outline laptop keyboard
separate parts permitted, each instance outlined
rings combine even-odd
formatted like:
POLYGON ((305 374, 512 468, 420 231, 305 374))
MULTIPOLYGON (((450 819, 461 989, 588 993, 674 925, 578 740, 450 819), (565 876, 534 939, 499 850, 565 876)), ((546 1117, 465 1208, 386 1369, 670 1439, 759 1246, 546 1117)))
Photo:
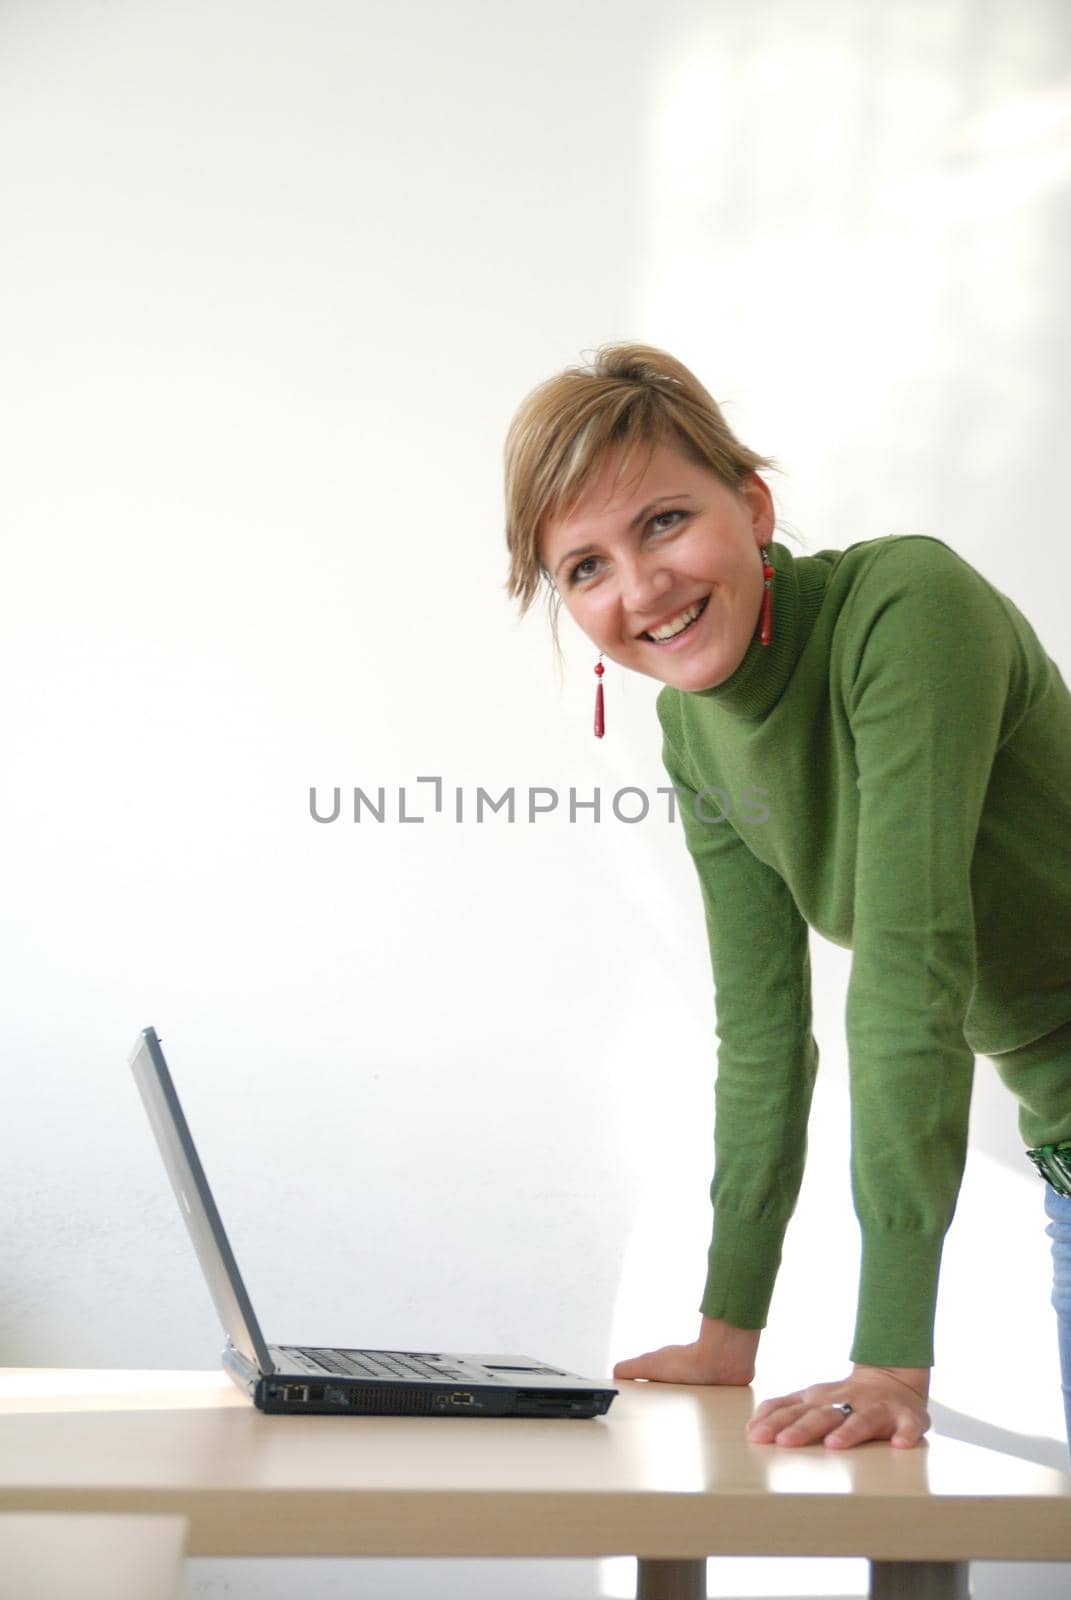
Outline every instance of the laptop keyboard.
POLYGON ((328 1348, 291 1347, 292 1352, 329 1375, 377 1378, 430 1378, 448 1382, 463 1381, 462 1376, 440 1365, 421 1360, 418 1356, 406 1353, 357 1351, 328 1348))

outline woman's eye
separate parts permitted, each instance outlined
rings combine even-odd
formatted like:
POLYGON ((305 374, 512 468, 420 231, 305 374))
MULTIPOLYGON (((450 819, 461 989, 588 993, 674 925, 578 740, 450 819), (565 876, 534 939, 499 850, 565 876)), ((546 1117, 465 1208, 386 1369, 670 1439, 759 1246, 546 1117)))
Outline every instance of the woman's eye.
POLYGON ((571 570, 570 577, 570 583, 582 582, 593 575, 598 561, 595 557, 586 557, 571 570))
MULTIPOLYGON (((651 518, 649 525, 652 527, 668 518, 679 518, 685 516, 685 512, 674 510, 658 514, 651 518)), ((662 528, 655 531, 669 531, 666 529, 662 528)))

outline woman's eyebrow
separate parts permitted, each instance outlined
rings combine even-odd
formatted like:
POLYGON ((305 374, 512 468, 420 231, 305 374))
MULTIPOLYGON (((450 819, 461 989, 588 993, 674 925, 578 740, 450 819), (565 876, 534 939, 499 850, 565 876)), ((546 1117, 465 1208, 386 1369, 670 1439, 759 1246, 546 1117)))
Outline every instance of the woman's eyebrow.
MULTIPOLYGON (((669 494, 658 497, 647 504, 636 513, 628 524, 629 531, 635 531, 645 520, 655 507, 669 501, 682 500, 691 500, 693 496, 683 494, 669 494)), ((575 548, 564 555, 557 564, 554 570, 555 577, 566 562, 574 557, 584 555, 595 547, 590 543, 584 546, 575 548)))

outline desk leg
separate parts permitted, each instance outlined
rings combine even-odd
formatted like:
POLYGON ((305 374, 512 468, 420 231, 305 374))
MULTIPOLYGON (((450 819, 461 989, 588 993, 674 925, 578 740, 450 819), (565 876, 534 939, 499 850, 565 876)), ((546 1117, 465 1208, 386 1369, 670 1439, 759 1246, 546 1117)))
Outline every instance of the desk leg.
POLYGON ((969 1562, 871 1561, 869 1600, 969 1600, 969 1562))
POLYGON ((706 1562, 704 1558, 688 1560, 654 1559, 638 1558, 637 1600, 706 1600, 706 1562))

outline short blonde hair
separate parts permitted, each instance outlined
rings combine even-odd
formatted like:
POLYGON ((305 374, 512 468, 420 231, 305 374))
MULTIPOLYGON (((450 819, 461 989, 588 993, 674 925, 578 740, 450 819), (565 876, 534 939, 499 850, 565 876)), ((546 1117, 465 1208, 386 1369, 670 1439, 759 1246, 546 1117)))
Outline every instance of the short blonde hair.
POLYGON ((545 580, 553 610, 555 591, 541 559, 539 545, 546 523, 568 512, 579 502, 610 449, 622 448, 614 489, 637 451, 646 446, 648 463, 659 444, 668 444, 694 463, 710 470, 735 493, 756 469, 780 470, 774 458, 757 455, 735 438, 715 400, 684 365, 659 348, 635 343, 613 343, 598 348, 587 366, 572 366, 530 391, 510 423, 504 450, 505 474, 506 536, 510 565, 506 587, 510 598, 519 598, 523 616, 545 580))

